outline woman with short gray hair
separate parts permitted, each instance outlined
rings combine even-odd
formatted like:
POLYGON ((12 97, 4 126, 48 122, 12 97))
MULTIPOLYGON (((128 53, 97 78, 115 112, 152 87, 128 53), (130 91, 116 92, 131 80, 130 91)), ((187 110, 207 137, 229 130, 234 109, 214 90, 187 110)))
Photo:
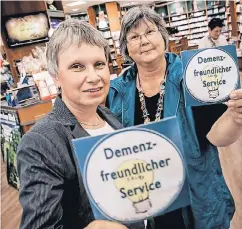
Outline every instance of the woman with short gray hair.
MULTIPOLYGON (((20 179, 20 194, 19 199, 23 209, 21 225, 20 229, 43 229, 48 228, 71 229, 83 229, 84 227, 88 229, 127 229, 127 227, 119 224, 106 221, 99 221, 95 220, 84 187, 78 166, 75 162, 75 158, 73 150, 72 141, 74 138, 78 138, 108 133, 123 127, 111 113, 108 109, 99 106, 105 99, 109 90, 109 79, 110 75, 108 65, 108 57, 109 53, 107 41, 102 37, 102 34, 87 23, 74 19, 70 19, 61 23, 51 37, 47 47, 47 62, 48 70, 61 90, 61 93, 56 99, 53 111, 36 123, 32 129, 24 135, 19 146, 17 155, 18 171, 20 179)), ((138 229, 143 228, 143 223, 137 223, 129 227, 138 229)))
POLYGON ((206 229, 228 229, 234 213, 234 203, 223 177, 216 146, 226 146, 231 144, 236 141, 241 134, 242 126, 242 90, 238 90, 233 92, 238 100, 229 102, 229 109, 223 104, 190 108, 186 108, 184 104, 184 95, 182 85, 183 68, 179 57, 172 53, 166 52, 168 43, 167 32, 162 22, 162 18, 153 10, 144 6, 139 6, 130 9, 124 16, 122 20, 120 39, 120 46, 121 52, 125 59, 133 61, 133 65, 125 71, 116 79, 111 82, 107 104, 122 124, 126 127, 148 123, 152 121, 158 121, 167 117, 176 116, 178 121, 183 141, 185 156, 187 164, 187 174, 189 183, 190 191, 191 206, 182 209, 178 209, 159 217, 154 218, 155 229, 183 229, 187 228, 206 229))

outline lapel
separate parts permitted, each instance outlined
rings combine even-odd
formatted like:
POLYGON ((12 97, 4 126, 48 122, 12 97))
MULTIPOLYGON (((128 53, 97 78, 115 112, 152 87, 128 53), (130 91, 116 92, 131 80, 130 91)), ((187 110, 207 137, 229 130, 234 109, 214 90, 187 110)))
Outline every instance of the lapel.
MULTIPOLYGON (((88 132, 81 126, 75 117, 68 108, 62 100, 60 94, 56 99, 55 104, 53 110, 53 112, 58 121, 60 121, 64 125, 74 138, 79 138, 83 137, 90 136, 88 132)), ((97 109, 97 112, 104 121, 105 121, 115 130, 123 128, 122 124, 120 123, 119 122, 111 112, 111 111, 104 107, 99 106, 97 109)))

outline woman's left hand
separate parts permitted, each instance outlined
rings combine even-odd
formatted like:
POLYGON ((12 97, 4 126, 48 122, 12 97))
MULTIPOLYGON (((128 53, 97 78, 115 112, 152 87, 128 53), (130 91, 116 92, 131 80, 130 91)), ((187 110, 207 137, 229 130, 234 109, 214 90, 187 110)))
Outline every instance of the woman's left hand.
POLYGON ((230 99, 226 104, 228 107, 228 111, 230 112, 231 116, 235 122, 242 125, 242 89, 240 89, 233 91, 230 95, 230 99))

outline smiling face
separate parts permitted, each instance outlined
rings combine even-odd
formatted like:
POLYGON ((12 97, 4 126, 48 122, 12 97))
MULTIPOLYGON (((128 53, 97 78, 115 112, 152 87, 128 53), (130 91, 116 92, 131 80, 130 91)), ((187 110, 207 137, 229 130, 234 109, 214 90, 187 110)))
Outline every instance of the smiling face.
POLYGON ((68 104, 77 108, 81 108, 93 106, 94 107, 100 105, 105 99, 109 90, 110 76, 108 65, 105 54, 104 49, 97 46, 90 45, 83 42, 80 46, 73 45, 68 48, 59 54, 58 63, 58 68, 57 85, 61 87, 62 97, 63 101, 68 104))
POLYGON ((147 64, 151 63, 159 58, 159 59, 163 57, 164 55, 165 49, 165 45, 164 40, 158 29, 156 25, 147 20, 142 20, 138 25, 138 26, 131 29, 127 35, 127 39, 128 43, 127 47, 129 55, 137 64, 142 64, 146 63, 147 64))

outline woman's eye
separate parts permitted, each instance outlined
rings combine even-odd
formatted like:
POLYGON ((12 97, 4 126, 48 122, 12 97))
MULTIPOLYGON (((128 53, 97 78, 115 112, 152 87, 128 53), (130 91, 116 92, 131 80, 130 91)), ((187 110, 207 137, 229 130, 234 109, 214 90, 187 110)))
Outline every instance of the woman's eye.
POLYGON ((95 65, 96 68, 101 69, 105 67, 107 65, 103 62, 97 62, 95 65))
POLYGON ((147 31, 148 36, 149 35, 153 35, 151 34, 155 33, 155 30, 151 30, 153 29, 147 31))
POLYGON ((78 64, 75 64, 71 66, 71 69, 75 71, 81 71, 85 69, 86 68, 82 65, 78 64))
POLYGON ((132 40, 136 40, 140 37, 137 35, 132 36, 130 39, 132 40))

